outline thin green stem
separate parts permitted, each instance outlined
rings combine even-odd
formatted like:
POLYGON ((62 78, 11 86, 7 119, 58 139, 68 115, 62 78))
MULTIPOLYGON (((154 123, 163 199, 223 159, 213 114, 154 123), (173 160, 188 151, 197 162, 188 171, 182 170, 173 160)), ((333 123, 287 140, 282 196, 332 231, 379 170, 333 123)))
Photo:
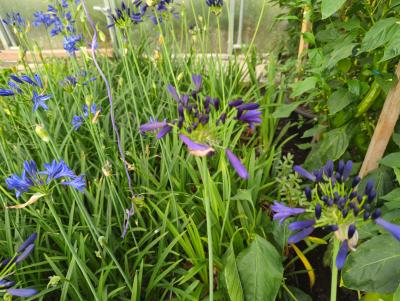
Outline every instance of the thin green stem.
POLYGON ((332 301, 336 301, 337 293, 337 292, 338 270, 336 266, 336 258, 338 254, 339 248, 339 240, 334 237, 333 238, 333 249, 332 254, 331 279, 331 291, 330 300, 332 301))

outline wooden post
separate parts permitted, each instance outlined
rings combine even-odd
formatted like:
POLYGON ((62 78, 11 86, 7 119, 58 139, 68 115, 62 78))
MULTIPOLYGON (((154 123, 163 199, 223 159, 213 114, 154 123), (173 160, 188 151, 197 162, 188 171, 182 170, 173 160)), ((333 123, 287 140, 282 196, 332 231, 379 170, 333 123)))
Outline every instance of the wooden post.
MULTIPOLYGON (((394 129, 400 114, 400 81, 398 81, 396 85, 389 91, 380 115, 378 122, 371 140, 359 174, 361 178, 378 167, 379 160, 381 160, 388 144, 394 131, 394 129)), ((398 79, 400 79, 400 62, 397 66, 396 73, 398 79)))
POLYGON ((297 61, 296 68, 298 74, 301 70, 302 61, 304 52, 309 46, 307 42, 305 41, 304 37, 304 33, 309 32, 312 30, 312 23, 310 22, 310 18, 312 10, 311 9, 309 5, 305 5, 303 11, 303 18, 302 22, 300 40, 299 44, 297 61))

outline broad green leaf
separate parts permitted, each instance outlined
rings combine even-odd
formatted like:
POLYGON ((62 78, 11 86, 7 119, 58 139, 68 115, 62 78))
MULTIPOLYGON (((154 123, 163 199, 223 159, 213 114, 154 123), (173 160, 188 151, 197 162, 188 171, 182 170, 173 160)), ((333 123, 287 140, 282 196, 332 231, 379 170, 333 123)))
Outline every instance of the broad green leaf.
POLYGON ((283 268, 280 256, 272 244, 260 236, 256 235, 255 240, 251 243, 249 247, 240 253, 237 259, 237 264, 245 298, 246 301, 274 301, 278 293, 283 277, 283 268))
MULTIPOLYGON (((287 289, 289 289, 292 295, 294 295, 297 300, 298 301, 312 301, 312 298, 304 292, 301 290, 297 288, 292 286, 288 286, 287 289)), ((285 289, 283 296, 283 301, 294 301, 293 297, 288 294, 285 289)))
POLYGON ((310 153, 307 158, 305 164, 306 167, 312 169, 319 168, 325 164, 327 160, 336 160, 340 158, 344 153, 348 147, 350 138, 347 132, 347 125, 339 128, 332 130, 326 133, 322 138, 322 140, 315 145, 310 153))
POLYGON ((380 20, 373 25, 366 34, 362 42, 360 51, 365 51, 369 52, 377 48, 382 46, 392 39, 397 30, 400 30, 400 26, 395 22, 399 21, 395 18, 389 18, 380 20))
POLYGON ((309 32, 304 32, 306 33, 303 33, 304 40, 308 42, 309 44, 314 45, 315 45, 315 37, 313 33, 309 32))
POLYGON ((322 20, 323 19, 325 19, 329 17, 339 10, 346 1, 347 0, 322 0, 321 7, 322 20))
POLYGON ((352 95, 347 91, 343 89, 338 90, 333 93, 332 93, 327 102, 328 107, 329 109, 330 115, 334 115, 335 114, 349 105, 352 101, 352 95))
POLYGON ((396 188, 389 193, 381 197, 381 199, 388 201, 394 201, 399 200, 399 205, 400 203, 400 188, 396 188))
POLYGON ((342 276, 345 286, 351 289, 384 294, 393 293, 399 285, 400 281, 400 243, 390 235, 380 235, 372 238, 359 246, 356 251, 349 254, 342 272, 342 276))
POLYGON ((329 60, 327 64, 327 68, 330 68, 334 66, 341 60, 351 56, 354 48, 357 44, 358 43, 346 43, 340 46, 339 46, 332 51, 329 56, 329 60))
POLYGON ((234 251, 232 245, 231 245, 227 252, 226 259, 226 263, 224 271, 224 276, 228 293, 231 301, 243 301, 244 299, 243 291, 238 270, 235 256, 234 251))
POLYGON ((362 300, 365 301, 394 301, 393 296, 392 294, 383 294, 371 293, 367 293, 362 300))
POLYGON ((375 189, 377 193, 377 198, 379 198, 384 195, 385 195, 390 191, 393 189, 393 181, 392 176, 391 169, 388 168, 384 166, 381 166, 375 170, 362 179, 362 180, 358 187, 358 192, 362 194, 364 191, 366 184, 368 180, 372 180, 374 183, 375 189))
POLYGON ((300 96, 306 92, 307 92, 315 88, 318 80, 317 77, 312 76, 307 78, 302 81, 295 82, 295 83, 291 85, 291 87, 293 90, 292 94, 291 95, 292 98, 300 96))
POLYGON ((296 101, 298 102, 294 102, 287 104, 283 104, 279 105, 275 111, 272 115, 275 118, 285 118, 289 117, 292 112, 300 105, 305 102, 303 101, 296 101))
POLYGON ((400 152, 396 152, 398 153, 392 153, 388 155, 382 159, 380 160, 380 164, 393 168, 394 167, 400 167, 400 152))
MULTIPOLYGON (((388 43, 388 44, 385 48, 384 54, 382 59, 380 60, 382 61, 386 61, 391 59, 400 55, 400 33, 398 30, 396 33, 391 39, 388 43)), ((399 26, 398 28, 396 24, 397 31, 398 29, 399 31, 399 26)))

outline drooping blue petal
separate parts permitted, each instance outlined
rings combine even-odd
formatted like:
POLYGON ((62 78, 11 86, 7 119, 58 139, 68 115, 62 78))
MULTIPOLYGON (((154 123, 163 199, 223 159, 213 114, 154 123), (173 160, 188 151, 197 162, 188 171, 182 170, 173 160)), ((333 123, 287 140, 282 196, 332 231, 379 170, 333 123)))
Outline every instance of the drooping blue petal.
POLYGON ((69 181, 67 181, 61 182, 61 184, 66 186, 70 186, 76 189, 81 192, 83 192, 86 186, 86 183, 83 176, 82 175, 77 177, 76 177, 69 181))
POLYGON ((180 97, 179 97, 175 87, 170 84, 168 84, 167 89, 168 91, 172 96, 179 104, 180 101, 180 97))
POLYGON ((26 298, 31 297, 37 294, 38 292, 37 290, 29 288, 18 288, 20 289, 9 288, 11 289, 7 289, 6 292, 13 296, 20 297, 24 297, 26 298))
POLYGON ((157 139, 161 139, 162 138, 167 134, 170 132, 171 132, 172 128, 170 125, 167 125, 163 127, 158 133, 156 137, 157 139))
POLYGON ((308 236, 314 231, 314 227, 312 226, 307 228, 306 228, 294 234, 288 238, 288 244, 294 244, 299 242, 308 236))
POLYGON ((34 233, 30 235, 21 245, 17 250, 17 252, 22 252, 24 250, 30 245, 34 243, 37 237, 37 233, 34 233))
POLYGON ((345 240, 341 243, 341 245, 336 258, 336 267, 340 270, 342 269, 345 263, 347 257, 348 249, 348 242, 349 241, 345 240))
POLYGON ((140 126, 140 130, 143 134, 145 132, 158 130, 168 125, 166 121, 150 121, 150 122, 143 124, 140 126))
POLYGON ((379 225, 392 234, 396 239, 400 241, 400 225, 393 224, 381 218, 376 218, 375 221, 375 223, 379 225))
POLYGON ((285 219, 292 216, 301 214, 305 212, 306 211, 302 208, 292 208, 280 203, 276 201, 274 201, 274 205, 271 206, 271 208, 274 213, 273 220, 279 220, 280 224, 282 224, 285 219))
POLYGON ((305 228, 307 228, 312 226, 315 224, 315 220, 313 218, 312 220, 298 221, 293 222, 288 225, 288 229, 292 231, 297 231, 302 230, 305 228))
POLYGON ((310 180, 314 182, 316 181, 316 176, 311 173, 302 167, 298 165, 297 165, 293 168, 295 172, 296 172, 303 177, 310 180))
POLYGON ((33 244, 28 245, 19 256, 15 259, 15 263, 18 264, 27 258, 31 252, 32 252, 35 247, 36 246, 32 243, 33 244))
POLYGON ((14 96, 15 94, 16 93, 12 90, 8 89, 4 89, 0 88, 0 96, 14 96))
POLYGON ((198 92, 201 90, 202 86, 202 76, 200 75, 193 74, 192 76, 192 80, 195 86, 195 91, 198 92))
POLYGON ((249 175, 247 170, 243 164, 241 162, 233 153, 230 149, 226 149, 226 155, 228 158, 231 164, 234 168, 238 174, 242 179, 248 179, 249 175))

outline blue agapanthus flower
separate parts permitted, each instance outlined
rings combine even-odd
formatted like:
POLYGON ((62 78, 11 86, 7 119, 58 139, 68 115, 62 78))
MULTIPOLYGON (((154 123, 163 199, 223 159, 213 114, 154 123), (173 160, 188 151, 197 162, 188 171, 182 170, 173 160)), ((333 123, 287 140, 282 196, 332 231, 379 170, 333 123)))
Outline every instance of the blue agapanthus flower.
POLYGON ((89 111, 89 106, 87 104, 83 105, 82 109, 83 111, 83 115, 77 115, 73 117, 72 122, 73 128, 76 132, 83 124, 85 119, 87 119, 91 118, 91 121, 93 124, 97 122, 101 112, 102 112, 102 107, 94 103, 93 102, 90 106, 90 110, 89 111))
POLYGON ((8 83, 8 88, 0 88, 0 96, 11 96, 22 95, 20 96, 31 100, 33 104, 33 111, 35 112, 38 108, 42 108, 45 110, 49 109, 46 103, 52 96, 51 94, 46 94, 44 85, 42 80, 39 74, 34 74, 33 77, 24 74, 19 76, 11 73, 8 83))
MULTIPOLYGON (((12 288, 15 286, 15 282, 9 279, 12 275, 16 267, 22 262, 31 254, 35 247, 35 242, 37 238, 37 234, 33 233, 20 245, 13 257, 10 257, 4 260, 0 264, 0 275, 1 273, 0 282, 0 289, 5 291, 6 294, 17 297, 31 297, 37 294, 39 292, 35 289, 31 288, 12 288)), ((6 300, 6 296, 4 299, 6 300)))
POLYGON ((54 160, 50 163, 44 163, 44 170, 39 170, 35 161, 24 161, 24 168, 21 175, 13 174, 5 180, 8 189, 16 191, 16 197, 19 198, 24 193, 40 193, 44 195, 55 185, 56 186, 58 179, 62 185, 70 186, 82 192, 85 187, 85 182, 83 176, 77 176, 67 165, 63 160, 60 161, 54 160))
POLYGON ((210 7, 211 11, 216 15, 219 15, 221 12, 224 4, 223 0, 206 0, 206 5, 210 7))
POLYGON ((197 156, 210 156, 214 154, 216 149, 223 149, 228 160, 239 176, 244 179, 247 179, 249 175, 246 168, 237 156, 233 152, 230 148, 218 145, 219 142, 224 140, 226 133, 225 123, 230 123, 247 125, 254 130, 255 124, 261 123, 261 112, 257 103, 244 103, 243 99, 230 102, 226 109, 221 107, 219 99, 208 96, 202 97, 201 92, 203 85, 202 76, 194 74, 192 78, 194 88, 187 94, 179 94, 176 88, 171 85, 166 86, 168 91, 177 104, 178 119, 170 121, 165 120, 161 121, 151 118, 149 122, 141 125, 140 128, 141 133, 152 132, 157 132, 157 139, 162 138, 175 128, 178 133, 181 140, 187 147, 191 154, 197 156))
POLYGON ((26 20, 23 18, 19 12, 10 12, 12 13, 7 13, 4 19, 2 19, 2 22, 6 25, 11 26, 15 28, 20 32, 26 30, 27 26, 26 20))
POLYGON ((64 36, 63 46, 64 48, 70 55, 74 55, 76 51, 80 50, 79 49, 79 45, 83 40, 82 35, 73 35, 69 36, 64 36))
POLYGON ((345 263, 347 255, 349 250, 355 251, 358 240, 358 235, 357 228, 364 223, 373 222, 392 234, 394 238, 400 241, 400 226, 391 223, 381 218, 381 210, 376 199, 377 194, 372 181, 368 181, 363 192, 359 193, 356 188, 360 182, 360 177, 356 176, 352 178, 350 176, 354 162, 350 161, 340 161, 335 172, 333 161, 328 161, 323 168, 310 172, 300 166, 295 166, 294 169, 298 174, 313 183, 313 187, 305 187, 305 195, 309 205, 305 208, 291 208, 277 202, 271 207, 274 214, 274 219, 278 219, 282 222, 286 219, 293 216, 303 216, 306 218, 289 223, 288 229, 294 232, 288 239, 289 244, 297 243, 304 239, 314 232, 315 229, 322 228, 334 232, 335 236, 340 242, 340 246, 336 260, 336 267, 341 270, 345 263))

